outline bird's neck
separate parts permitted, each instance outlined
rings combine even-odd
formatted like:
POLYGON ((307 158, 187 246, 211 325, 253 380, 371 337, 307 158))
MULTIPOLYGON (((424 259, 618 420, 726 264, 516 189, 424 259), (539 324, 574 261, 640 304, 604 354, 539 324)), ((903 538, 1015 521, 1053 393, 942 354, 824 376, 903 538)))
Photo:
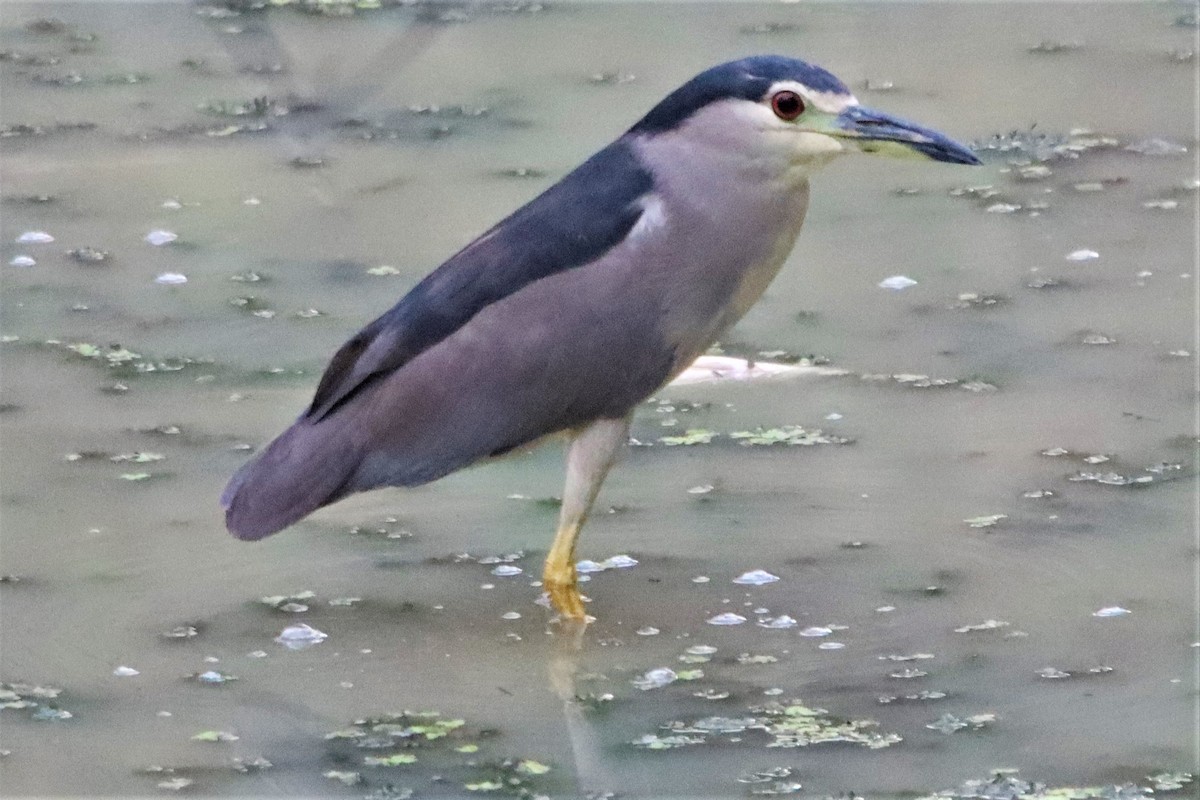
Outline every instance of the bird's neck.
POLYGON ((662 277, 664 322, 682 367, 704 351, 744 315, 762 295, 787 258, 800 231, 808 204, 808 180, 803 171, 782 169, 743 157, 707 154, 690 142, 669 141, 665 135, 646 141, 638 154, 654 176, 654 192, 664 225, 644 242, 652 267, 662 277))

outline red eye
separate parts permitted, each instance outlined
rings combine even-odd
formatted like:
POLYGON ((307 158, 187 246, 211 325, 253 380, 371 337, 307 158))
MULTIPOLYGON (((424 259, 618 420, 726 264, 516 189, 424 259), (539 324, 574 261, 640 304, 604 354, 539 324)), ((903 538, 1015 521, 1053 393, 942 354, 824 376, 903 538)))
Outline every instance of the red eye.
POLYGON ((771 104, 774 113, 780 118, 787 121, 792 121, 798 118, 805 110, 804 100, 795 92, 788 90, 784 90, 772 95, 771 104))

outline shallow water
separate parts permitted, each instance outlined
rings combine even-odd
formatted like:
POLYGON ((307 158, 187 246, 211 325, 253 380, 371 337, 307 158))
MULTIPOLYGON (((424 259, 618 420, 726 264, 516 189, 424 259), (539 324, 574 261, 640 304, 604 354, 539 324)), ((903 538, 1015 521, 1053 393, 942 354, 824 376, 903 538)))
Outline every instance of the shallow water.
POLYGON ((1195 497, 1195 134, 1196 30, 1189 5, 581 5, 479 9, 433 24, 402 8, 331 19, 281 10, 213 20, 187 5, 6 3, 0 31, 2 110, 3 133, 2 220, 2 566, 0 680, 55 686, 69 719, 34 720, 40 705, 0 710, 5 794, 153 794, 177 778, 195 795, 358 795, 412 787, 421 796, 453 796, 499 775, 514 793, 735 797, 775 783, 740 783, 751 772, 789 766, 802 794, 883 797, 948 790, 1002 767, 1053 786, 1151 785, 1144 776, 1198 769, 1195 497), (800 55, 835 70, 864 100, 969 141, 1020 130, 1019 143, 1087 127, 1115 143, 1044 161, 1050 175, 1018 177, 1022 151, 985 150, 979 170, 854 157, 818 176, 802 242, 763 300, 726 340, 729 352, 816 355, 847 375, 668 388, 638 413, 632 451, 610 478, 580 546, 582 559, 631 554, 639 564, 594 574, 584 587, 597 620, 577 644, 549 620, 532 585, 553 529, 562 453, 553 445, 411 491, 379 491, 339 504, 256 546, 225 534, 216 499, 229 474, 303 407, 331 350, 457 248, 623 130, 668 90, 710 63, 765 50, 800 55), (467 724, 413 752, 417 764, 365 767, 360 741, 323 738, 358 719, 403 710, 436 710, 467 724), (797 701, 901 738, 884 749, 832 742, 771 749, 763 704, 797 701), (629 742, 711 716, 756 719, 751 728, 676 749, 646 750, 629 742), (853 444, 743 446, 724 434, 791 425, 820 428, 853 444), (218 116, 197 107, 266 96, 288 115, 218 116), (329 638, 294 652, 272 640, 301 621, 329 638), (632 681, 660 667, 704 673, 643 692, 632 681), (519 553, 520 576, 496 577, 480 558, 519 553), (277 611, 258 598, 307 591, 303 612, 277 611), (710 444, 664 447, 659 437, 714 430, 710 444), (1189 150, 1156 156, 1125 148, 1157 138, 1189 150), (1108 472, 1151 482, 1124 486, 1070 478, 1108 472), (506 757, 550 765, 544 775, 497 766, 506 757), (103 262, 78 262, 65 252, 89 246, 110 253, 103 262), (757 587, 732 582, 755 568, 781 578, 757 587), (943 716, 995 718, 945 734, 943 716), (718 648, 706 663, 679 662, 698 643, 718 648), (239 678, 218 686, 187 679, 211 669, 239 678), (893 274, 918 281, 899 293, 876 286, 893 274), (230 766, 262 756, 274 766, 243 774, 230 766), (161 248, 142 240, 157 228, 180 236, 161 248), (29 21, 57 17, 67 30, 31 31, 29 21), (192 741, 202 731, 234 732, 235 742, 192 741), (749 621, 724 628, 705 621, 731 611, 749 621), (41 229, 54 243, 15 244, 22 233, 41 229), (754 624, 783 614, 797 625, 774 630, 754 624), (186 274, 183 286, 156 285, 160 273, 186 274), (1029 52, 1045 40, 1069 44, 1059 52, 1029 52), (934 387, 893 375, 958 380, 934 387), (324 157, 324 166, 294 167, 294 157, 324 157), (195 626, 194 637, 162 637, 176 626, 195 626), (323 774, 360 772, 355 787, 323 774), (992 184, 994 198, 956 190, 992 184), (266 122, 270 130, 210 135, 266 122), (138 452, 162 460, 111 461, 138 452))

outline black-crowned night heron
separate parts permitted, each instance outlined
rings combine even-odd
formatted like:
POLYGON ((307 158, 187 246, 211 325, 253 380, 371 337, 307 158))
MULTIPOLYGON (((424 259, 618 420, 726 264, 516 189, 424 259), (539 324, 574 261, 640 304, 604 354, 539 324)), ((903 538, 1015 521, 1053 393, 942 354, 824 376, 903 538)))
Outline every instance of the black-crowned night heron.
POLYGON ((453 256, 339 349, 324 373, 311 404, 298 420, 233 477, 222 498, 229 529, 240 539, 258 540, 349 494, 385 486, 417 486, 563 431, 570 436, 559 528, 544 566, 544 587, 557 610, 570 619, 586 616, 576 582, 575 543, 602 483, 628 436, 632 409, 688 366, 755 304, 792 249, 808 207, 809 175, 842 153, 855 150, 978 165, 970 150, 933 131, 861 106, 844 84, 826 70, 792 58, 760 55, 710 68, 669 95, 628 131, 561 180, 453 256))

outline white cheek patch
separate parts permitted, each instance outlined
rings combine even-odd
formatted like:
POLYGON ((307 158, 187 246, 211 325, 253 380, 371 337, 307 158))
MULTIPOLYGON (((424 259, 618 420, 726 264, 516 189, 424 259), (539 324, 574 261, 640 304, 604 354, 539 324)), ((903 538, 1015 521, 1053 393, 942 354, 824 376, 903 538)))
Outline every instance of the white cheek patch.
POLYGON ((797 81, 791 80, 784 80, 772 84, 768 92, 768 97, 778 92, 790 90, 797 93, 818 110, 835 115, 840 113, 849 107, 858 105, 859 101, 853 94, 823 91, 817 91, 797 81))

